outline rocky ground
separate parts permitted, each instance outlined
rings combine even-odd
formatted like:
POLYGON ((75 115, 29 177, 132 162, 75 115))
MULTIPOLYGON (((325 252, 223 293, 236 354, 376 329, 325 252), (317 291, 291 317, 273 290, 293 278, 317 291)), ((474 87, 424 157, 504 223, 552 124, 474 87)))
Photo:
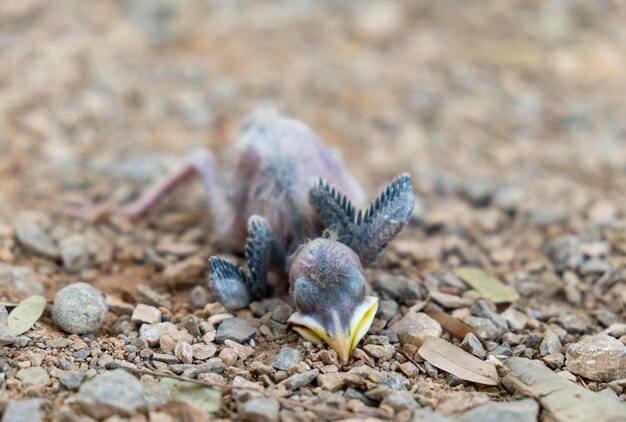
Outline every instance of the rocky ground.
POLYGON ((222 392, 218 407, 209 411, 212 418, 270 421, 359 419, 406 420, 533 420, 550 416, 549 408, 504 383, 489 387, 470 382, 439 369, 419 355, 417 332, 438 336, 489 362, 513 355, 540 362, 566 379, 615 402, 626 401, 626 128, 623 95, 626 90, 626 10, 620 2, 547 1, 425 2, 204 1, 154 0, 97 2, 24 0, 0 3, 0 302, 0 400, 4 421, 31 420, 207 420, 207 410, 180 399, 163 380, 164 373, 194 380, 222 392), (229 315, 206 290, 207 258, 218 251, 206 210, 206 198, 198 184, 181 189, 138 224, 116 219, 96 224, 70 219, 58 212, 64 207, 109 200, 119 203, 132 199, 152 180, 199 146, 214 149, 227 164, 227 147, 247 113, 264 101, 310 124, 326 142, 341 151, 347 166, 373 195, 401 170, 411 172, 418 197, 413 222, 367 275, 382 304, 374 324, 348 365, 340 366, 333 351, 304 342, 284 324, 293 309, 282 295, 229 315), (514 303, 494 305, 454 273, 460 265, 481 268, 520 293, 514 303), (5 312, 27 297, 43 293, 49 302, 41 320, 19 336, 7 329, 5 312), (433 307, 459 319, 477 332, 457 339, 427 314, 433 307))

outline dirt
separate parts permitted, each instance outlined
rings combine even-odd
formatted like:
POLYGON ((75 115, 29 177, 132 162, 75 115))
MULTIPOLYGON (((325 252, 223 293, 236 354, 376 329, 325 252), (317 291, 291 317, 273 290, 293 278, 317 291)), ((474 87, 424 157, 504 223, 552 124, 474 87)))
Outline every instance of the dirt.
MULTIPOLYGON (((0 5, 0 263, 34 269, 50 302, 61 287, 82 280, 133 308, 138 301, 137 285, 149 285, 174 304, 160 308, 165 318, 177 323, 193 313, 203 322, 221 312, 205 289, 209 308, 190 304, 194 286, 206 287, 207 269, 175 286, 167 283, 166 270, 181 262, 202 262, 219 251, 206 209, 207 198, 197 182, 178 190, 146 218, 132 224, 119 218, 96 225, 63 216, 64 207, 108 201, 125 203, 194 150, 209 147, 227 164, 229 147, 247 113, 268 102, 285 114, 304 121, 342 156, 347 166, 372 197, 402 170, 410 172, 418 200, 412 223, 375 266, 366 270, 369 281, 388 274, 409 279, 417 293, 411 300, 389 296, 400 304, 392 320, 375 322, 371 334, 379 334, 436 290, 468 300, 459 306, 430 301, 484 334, 491 331, 476 310, 477 296, 450 272, 461 265, 482 267, 522 295, 513 305, 528 321, 487 336, 488 353, 507 343, 512 354, 545 361, 538 348, 547 332, 556 332, 564 348, 585 336, 605 331, 626 345, 626 156, 623 94, 626 90, 626 9, 618 2, 549 1, 485 2, 344 2, 152 1, 88 3, 70 0, 57 3, 30 0, 0 5), (36 210, 42 228, 59 248, 73 234, 85 238, 85 264, 74 270, 58 259, 43 256, 18 240, 16 218, 24 210, 36 210)), ((376 373, 353 387, 364 394, 376 386, 376 377, 399 376, 420 406, 431 407, 441 415, 457 415, 486 401, 507 401, 518 398, 502 387, 486 388, 433 373, 411 347, 396 345, 417 360, 418 370, 407 376, 397 367, 408 360, 398 353, 390 360, 361 357, 345 368, 334 367, 294 333, 276 331, 262 313, 245 310, 236 313, 258 329, 253 356, 235 361, 220 377, 230 386, 238 375, 272 390, 282 377, 312 369, 330 373, 370 365, 376 373), (248 370, 252 360, 269 365, 282 345, 301 350, 304 362, 297 368, 278 375, 248 370)), ((151 360, 124 350, 115 341, 138 337, 115 329, 122 313, 109 311, 101 332, 86 337, 94 354, 85 360, 71 357, 76 350, 45 348, 45 339, 65 337, 46 314, 30 333, 26 347, 2 347, 2 403, 38 396, 48 400, 46 418, 55 418, 69 407, 80 413, 53 371, 64 358, 90 379, 105 369, 98 363, 103 353, 142 366, 151 360), (16 371, 42 365, 53 377, 48 385, 25 386, 16 371)), ((410 410, 386 402, 355 399, 342 388, 331 396, 314 382, 302 391, 283 395, 315 407, 326 400, 341 411, 385 418, 410 418, 410 410)), ((624 384, 576 377, 579 383, 594 391, 609 390, 624 403, 624 384)), ((216 417, 244 417, 245 398, 228 394, 216 417)), ((280 418, 316 419, 314 411, 280 401, 280 418)), ((569 373, 567 363, 555 363, 551 370, 569 373)), ((501 316, 508 306, 486 305, 501 316)), ((0 300, 19 300, 4 292, 0 300)))

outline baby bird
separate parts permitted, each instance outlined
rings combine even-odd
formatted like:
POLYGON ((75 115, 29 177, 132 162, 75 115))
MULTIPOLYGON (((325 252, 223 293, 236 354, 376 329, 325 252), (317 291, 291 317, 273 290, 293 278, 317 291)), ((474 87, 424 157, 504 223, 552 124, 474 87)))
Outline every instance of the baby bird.
POLYGON ((361 204, 363 197, 362 190, 340 162, 306 124, 264 109, 253 114, 244 125, 240 135, 234 143, 235 163, 226 167, 226 174, 219 174, 213 155, 207 151, 196 153, 185 165, 150 188, 134 202, 117 211, 131 220, 141 217, 166 193, 194 175, 198 176, 207 192, 214 228, 224 248, 245 252, 248 271, 220 257, 210 257, 210 287, 218 301, 229 310, 245 308, 252 302, 269 296, 268 272, 271 266, 287 272, 290 285, 290 296, 296 310, 287 323, 304 338, 314 343, 325 342, 336 351, 340 362, 346 363, 354 349, 369 329, 378 308, 378 298, 366 295, 366 282, 362 267, 379 258, 389 242, 395 238, 409 221, 415 199, 408 174, 399 175, 366 209, 357 210, 350 199, 361 204))

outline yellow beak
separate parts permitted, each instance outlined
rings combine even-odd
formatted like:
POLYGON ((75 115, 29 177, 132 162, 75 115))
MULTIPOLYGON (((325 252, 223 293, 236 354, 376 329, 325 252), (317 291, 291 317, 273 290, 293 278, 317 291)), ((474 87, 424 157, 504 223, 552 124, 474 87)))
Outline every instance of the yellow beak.
POLYGON ((347 363, 353 351, 369 329, 376 314, 378 307, 378 298, 371 296, 366 296, 364 302, 355 309, 350 324, 350 328, 348 332, 332 335, 313 318, 297 312, 290 317, 289 322, 293 329, 307 340, 315 344, 325 342, 337 353, 339 362, 343 365, 347 363))

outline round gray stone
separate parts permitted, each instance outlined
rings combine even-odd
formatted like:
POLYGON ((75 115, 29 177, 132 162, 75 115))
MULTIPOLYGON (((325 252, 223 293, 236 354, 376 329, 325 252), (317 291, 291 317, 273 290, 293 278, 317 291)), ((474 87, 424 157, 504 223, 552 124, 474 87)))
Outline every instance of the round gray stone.
POLYGON ((52 308, 52 319, 60 328, 69 333, 78 334, 83 334, 95 332, 101 327, 105 319, 108 308, 106 297, 103 293, 87 284, 82 282, 70 285, 60 290, 55 297, 54 304, 52 308))

